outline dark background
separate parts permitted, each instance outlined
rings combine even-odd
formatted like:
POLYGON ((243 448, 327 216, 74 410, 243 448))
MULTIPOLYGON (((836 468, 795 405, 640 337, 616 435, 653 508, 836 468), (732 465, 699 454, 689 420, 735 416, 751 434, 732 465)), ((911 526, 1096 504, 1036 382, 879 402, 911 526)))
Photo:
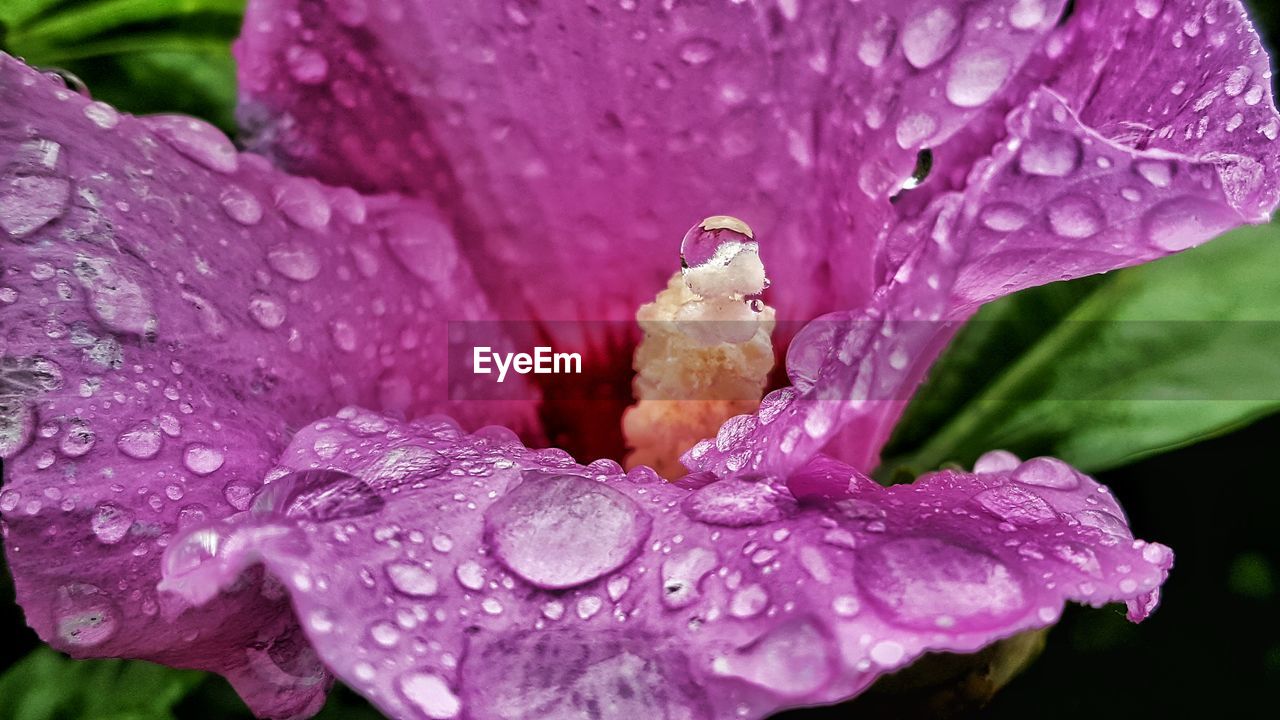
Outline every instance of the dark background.
MULTIPOLYGON (((979 716, 994 718, 1244 717, 1274 716, 1280 677, 1280 541, 1275 530, 1280 503, 1279 417, 1272 417, 1233 434, 1098 475, 1099 480, 1111 486, 1128 512, 1136 536, 1157 540, 1174 548, 1177 558, 1158 611, 1142 625, 1129 624, 1118 607, 1092 609, 1072 606, 1050 634, 1044 655, 997 696, 979 716)), ((40 645, 16 606, 7 569, 0 569, 0 674, 40 645)), ((198 685, 175 710, 177 718, 248 718, 247 713, 222 680, 210 676, 198 685)), ((339 689, 324 713, 328 718, 377 718, 376 714, 350 693, 339 689)), ((1280 2, 1254 0, 1254 14, 1273 47, 1280 47, 1280 2)), ((863 715, 856 706, 790 714, 787 718, 843 718, 863 715)), ((88 720, 93 715, 67 708, 40 717, 88 720)))

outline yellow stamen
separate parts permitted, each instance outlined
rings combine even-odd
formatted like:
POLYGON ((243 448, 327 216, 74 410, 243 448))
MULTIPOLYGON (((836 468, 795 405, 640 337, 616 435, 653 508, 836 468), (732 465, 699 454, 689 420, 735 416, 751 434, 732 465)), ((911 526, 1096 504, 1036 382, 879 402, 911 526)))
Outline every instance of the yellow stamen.
MULTIPOLYGON (((749 303, 743 292, 759 292, 765 282, 762 266, 744 286, 739 279, 743 265, 759 264, 758 254, 752 246, 749 258, 693 268, 699 275, 676 273, 654 301, 641 306, 636 316, 644 336, 634 355, 635 380, 632 388, 637 401, 623 416, 623 433, 630 451, 627 466, 648 465, 668 479, 677 479, 686 473, 677 458, 699 440, 714 436, 722 422, 733 416, 754 411, 758 406, 774 363, 771 335, 775 322, 775 311, 757 300, 749 303), (722 294, 699 295, 689 288, 691 284, 702 289, 710 288, 722 294)), ((745 222, 719 215, 706 220, 689 232, 729 231, 725 242, 752 237, 745 222)))

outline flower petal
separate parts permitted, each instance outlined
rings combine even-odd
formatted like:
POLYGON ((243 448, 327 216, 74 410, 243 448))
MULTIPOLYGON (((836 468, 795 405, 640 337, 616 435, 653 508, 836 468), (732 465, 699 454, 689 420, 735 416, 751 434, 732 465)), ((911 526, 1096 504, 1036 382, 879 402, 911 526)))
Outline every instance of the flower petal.
POLYGON ((677 242, 692 222, 715 212, 741 216, 756 230, 773 283, 771 303, 786 320, 807 320, 822 312, 864 304, 872 292, 877 236, 895 214, 887 199, 910 177, 920 147, 945 141, 981 110, 1048 35, 1065 1, 996 0, 982 3, 818 2, 723 2, 644 8, 631 1, 588 4, 296 1, 252 3, 239 49, 245 117, 261 143, 293 170, 364 187, 424 190, 455 213, 454 223, 477 241, 467 248, 482 279, 510 318, 629 320, 678 267, 677 242), (573 278, 574 293, 562 293, 564 278, 573 278))
POLYGON ((906 401, 957 326, 982 303, 1030 286, 1093 274, 1154 259, 1193 247, 1239 224, 1266 221, 1280 196, 1276 180, 1280 154, 1274 141, 1280 125, 1265 79, 1269 71, 1258 40, 1238 4, 1169 3, 1151 20, 1131 7, 1081 3, 1078 25, 1064 41, 1079 43, 1053 89, 1040 88, 1007 118, 1006 134, 989 157, 978 163, 957 192, 935 195, 918 217, 895 226, 888 239, 889 256, 900 258, 869 308, 827 316, 797 336, 788 353, 788 375, 803 392, 773 423, 719 445, 707 440, 684 458, 691 470, 724 473, 746 469, 785 473, 825 446, 863 471, 871 469, 906 401), (1124 50, 1105 64, 1095 60, 1097 27, 1127 26, 1124 50), (1136 103, 1118 77, 1157 62, 1166 81, 1149 83, 1136 103), (1163 47, 1174 36, 1174 53, 1163 47))
POLYGON ((783 707, 835 702, 857 694, 877 678, 930 651, 971 651, 1012 634, 1054 623, 1067 599, 1093 604, 1128 601, 1134 621, 1146 616, 1171 564, 1168 548, 1132 539, 1120 507, 1106 489, 1057 460, 1039 458, 994 472, 933 474, 912 485, 883 489, 834 460, 820 458, 790 480, 801 496, 765 478, 723 480, 690 492, 642 470, 624 476, 611 460, 580 467, 558 451, 528 451, 499 434, 464 435, 448 419, 428 419, 370 435, 359 422, 363 412, 349 408, 298 433, 251 512, 188 533, 168 550, 163 588, 197 602, 214 597, 259 562, 285 583, 309 638, 327 667, 394 718, 504 718, 585 715, 592 706, 617 717, 761 718, 783 707))
MULTIPOLYGON (((352 400, 399 413, 450 407, 445 387, 444 318, 486 318, 487 306, 458 255, 455 242, 427 203, 386 196, 368 198, 271 171, 258 157, 238 155, 227 139, 205 124, 186 118, 132 118, 72 92, 8 56, 0 55, 0 242, 6 260, 0 282, 0 448, 6 481, 0 499, 8 561, 29 623, 53 646, 80 656, 125 656, 214 670, 228 675, 258 712, 282 716, 306 712, 320 702, 328 678, 299 637, 285 596, 259 578, 244 582, 231 601, 198 610, 162 607, 155 592, 161 553, 180 528, 244 508, 285 443, 289 430, 352 400)), ((473 408, 494 418, 501 404, 481 403, 473 408)))

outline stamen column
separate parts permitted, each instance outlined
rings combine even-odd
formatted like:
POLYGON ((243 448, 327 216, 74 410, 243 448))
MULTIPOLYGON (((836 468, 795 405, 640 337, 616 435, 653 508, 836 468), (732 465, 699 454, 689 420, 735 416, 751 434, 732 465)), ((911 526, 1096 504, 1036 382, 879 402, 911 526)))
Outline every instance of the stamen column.
POLYGON ((627 466, 648 465, 670 480, 686 473, 677 458, 700 439, 713 436, 725 419, 757 409, 774 363, 771 335, 775 322, 775 312, 756 297, 769 285, 752 230, 740 219, 716 215, 691 228, 681 244, 682 269, 654 299, 640 308, 636 316, 644 336, 635 353, 633 394, 637 401, 623 416, 623 434, 630 449, 627 466))

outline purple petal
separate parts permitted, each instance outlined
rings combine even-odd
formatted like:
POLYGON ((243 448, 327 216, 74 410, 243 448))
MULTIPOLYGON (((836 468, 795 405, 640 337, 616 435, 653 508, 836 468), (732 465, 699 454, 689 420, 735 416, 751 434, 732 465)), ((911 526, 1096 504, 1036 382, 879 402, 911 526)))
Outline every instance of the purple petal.
POLYGON ((646 8, 627 2, 577 4, 424 2, 413 4, 296 0, 252 3, 239 48, 244 119, 255 129, 259 144, 292 169, 363 188, 424 190, 453 211, 454 226, 466 229, 478 274, 509 317, 630 319, 677 268, 676 245, 691 223, 714 212, 741 216, 757 231, 774 284, 770 301, 783 319, 808 320, 819 313, 864 304, 874 287, 878 234, 894 217, 888 199, 911 173, 919 147, 943 142, 965 125, 1035 51, 1052 28, 1064 0, 921 5, 884 0, 789 3, 723 2, 646 8), (573 278, 574 293, 562 293, 564 278, 573 278))
POLYGON ((1265 221, 1278 202, 1276 137, 1280 124, 1266 82, 1269 70, 1257 38, 1238 4, 1170 3, 1152 20, 1129 6, 1081 4, 1080 15, 1057 40, 1067 59, 1052 88, 1037 89, 1007 118, 1004 137, 953 192, 935 194, 917 218, 900 222, 887 236, 888 257, 899 259, 869 307, 826 316, 798 335, 788 351, 788 375, 802 392, 782 414, 771 408, 767 424, 761 416, 755 430, 716 444, 707 440, 685 455, 690 470, 723 473, 743 470, 782 473, 799 466, 824 446, 859 468, 870 470, 907 400, 958 324, 983 303, 1020 289, 1141 263, 1193 247, 1239 224, 1265 221), (1093 27, 1129 27, 1114 65, 1099 63, 1093 27), (1138 98, 1128 93, 1132 68, 1155 65, 1138 98))
POLYGON ((985 474, 937 473, 908 486, 880 488, 834 460, 822 458, 790 479, 802 497, 768 478, 728 480, 690 491, 640 471, 624 476, 612 461, 579 466, 557 451, 528 451, 516 444, 463 434, 448 419, 430 419, 369 434, 361 411, 347 409, 298 433, 253 510, 178 537, 167 553, 164 589, 199 603, 240 584, 244 573, 260 562, 287 588, 308 637, 326 666, 394 718, 507 718, 587 715, 594 707, 611 717, 760 718, 783 707, 840 701, 927 651, 972 651, 1003 637, 1056 622, 1067 599, 1094 605, 1127 601, 1134 621, 1145 618, 1173 560, 1167 547, 1133 540, 1120 508, 1105 487, 1048 457, 985 474))
MULTIPOLYGON (((0 223, 5 262, 0 282, 0 448, 6 481, 0 499, 8 559, 28 621, 51 645, 79 656, 135 657, 225 673, 258 712, 280 717, 307 713, 320 703, 329 678, 299 634, 286 598, 276 583, 249 575, 227 601, 198 609, 165 609, 156 593, 161 554, 180 529, 244 510, 294 428, 353 400, 391 412, 419 413, 450 407, 444 384, 444 319, 487 318, 487 307, 464 264, 443 262, 457 256, 456 243, 427 203, 386 196, 368 198, 277 173, 253 156, 237 156, 225 137, 201 122, 183 118, 131 118, 59 86, 42 74, 0 54, 0 223), (448 274, 423 274, 423 268, 452 267, 448 274)), ((471 420, 522 420, 499 403, 479 403, 471 420)), ((368 418, 371 432, 381 428, 381 417, 368 418)))

